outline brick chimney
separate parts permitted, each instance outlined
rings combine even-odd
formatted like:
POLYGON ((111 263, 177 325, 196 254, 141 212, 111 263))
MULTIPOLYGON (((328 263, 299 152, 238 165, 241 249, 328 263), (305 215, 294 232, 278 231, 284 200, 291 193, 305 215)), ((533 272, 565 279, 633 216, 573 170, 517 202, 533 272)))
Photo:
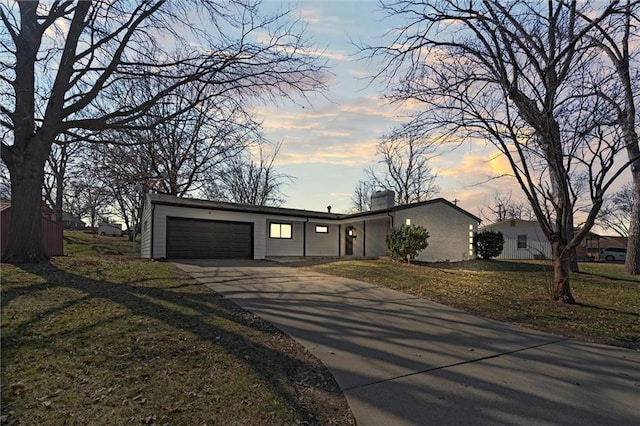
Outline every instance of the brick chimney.
POLYGON ((380 210, 384 210, 395 206, 395 192, 388 190, 375 191, 377 192, 372 194, 371 199, 371 211, 380 210))

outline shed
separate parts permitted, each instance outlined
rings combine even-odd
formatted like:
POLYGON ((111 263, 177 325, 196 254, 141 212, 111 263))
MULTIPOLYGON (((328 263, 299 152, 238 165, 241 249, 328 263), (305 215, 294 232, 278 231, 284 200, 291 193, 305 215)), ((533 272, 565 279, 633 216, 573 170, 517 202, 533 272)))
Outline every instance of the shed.
MULTIPOLYGON (((42 220, 43 244, 45 252, 48 256, 59 256, 64 255, 63 244, 63 225, 53 220, 53 215, 49 208, 43 207, 42 220)), ((4 251, 7 241, 9 230, 9 226, 11 218, 11 203, 0 203, 0 251, 4 251)))

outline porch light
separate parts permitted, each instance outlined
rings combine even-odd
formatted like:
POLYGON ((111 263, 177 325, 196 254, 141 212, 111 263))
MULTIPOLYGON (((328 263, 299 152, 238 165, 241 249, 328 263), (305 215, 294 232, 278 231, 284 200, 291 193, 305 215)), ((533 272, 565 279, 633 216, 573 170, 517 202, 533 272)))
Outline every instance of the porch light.
POLYGON ((356 238, 356 232, 354 228, 352 228, 348 230, 348 233, 349 237, 356 238))

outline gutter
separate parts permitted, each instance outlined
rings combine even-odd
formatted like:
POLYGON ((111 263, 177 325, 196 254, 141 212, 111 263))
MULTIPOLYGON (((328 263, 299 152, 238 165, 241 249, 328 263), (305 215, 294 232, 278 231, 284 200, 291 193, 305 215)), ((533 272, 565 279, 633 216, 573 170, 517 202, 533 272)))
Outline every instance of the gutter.
POLYGON ((306 257, 306 249, 307 241, 306 243, 307 237, 307 224, 309 221, 309 219, 308 216, 303 224, 303 257, 306 257))

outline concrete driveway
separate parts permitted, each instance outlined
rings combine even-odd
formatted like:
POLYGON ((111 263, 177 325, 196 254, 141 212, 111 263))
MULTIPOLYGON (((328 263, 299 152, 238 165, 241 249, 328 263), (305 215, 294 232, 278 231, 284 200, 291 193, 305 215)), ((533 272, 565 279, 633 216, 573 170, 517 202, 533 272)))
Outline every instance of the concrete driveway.
POLYGON ((583 343, 494 321, 363 282, 295 269, 265 261, 208 261, 181 261, 176 265, 207 286, 270 322, 302 344, 329 368, 346 396, 359 425, 480 425, 484 424, 571 425, 640 425, 640 352, 600 345, 583 343))

